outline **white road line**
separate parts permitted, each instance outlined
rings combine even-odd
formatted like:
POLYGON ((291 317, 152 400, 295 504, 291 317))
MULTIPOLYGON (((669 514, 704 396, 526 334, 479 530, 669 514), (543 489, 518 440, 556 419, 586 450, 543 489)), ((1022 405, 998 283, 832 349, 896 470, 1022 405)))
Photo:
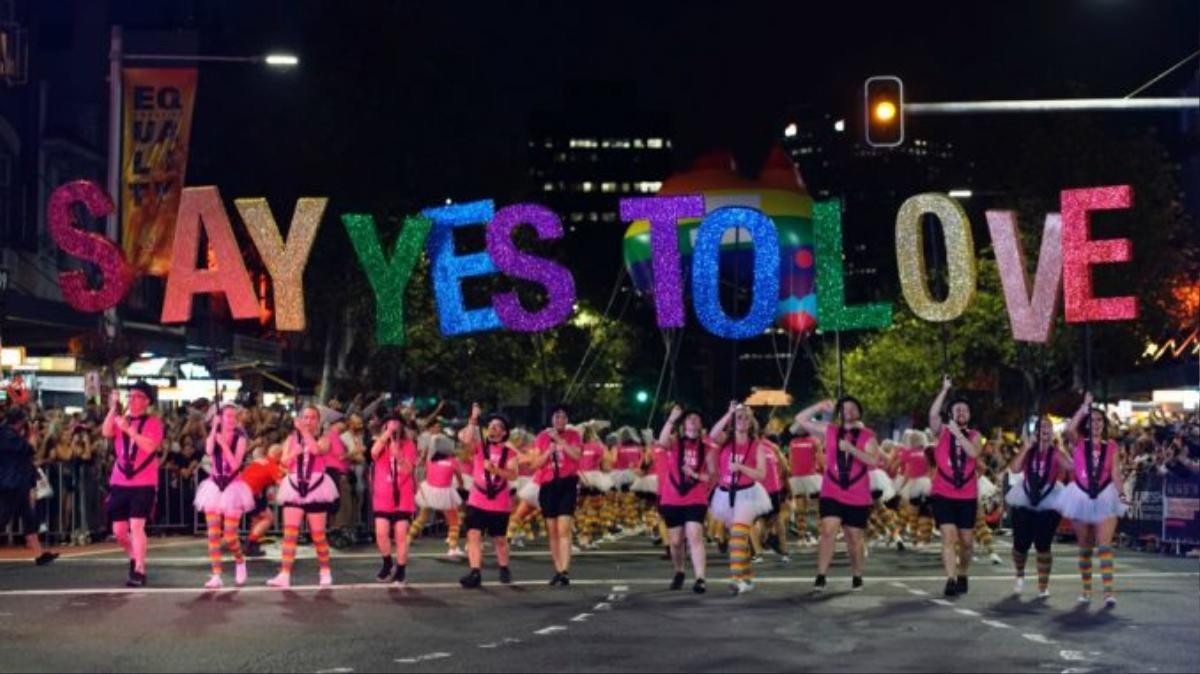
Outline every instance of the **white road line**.
POLYGON ((1053 645, 1055 642, 1042 635, 1038 634, 1022 634, 1023 638, 1038 643, 1048 645, 1053 645))
POLYGON ((545 636, 560 632, 566 631, 568 627, 562 626, 550 626, 536 631, 535 630, 534 634, 545 636))
POLYGON ((1060 650, 1059 654, 1062 659, 1075 662, 1086 662, 1090 659, 1081 651, 1065 650, 1060 650))
POLYGON ((929 593, 925 591, 916 589, 908 589, 907 591, 911 594, 917 596, 928 596, 929 593))
POLYGON ((606 602, 602 602, 595 605, 592 610, 595 611, 602 611, 611 610, 611 604, 606 602))
POLYGON ((355 671, 354 668, 344 667, 335 667, 337 668, 332 668, 317 670, 316 674, 349 674, 355 671))
POLYGON ((606 601, 611 602, 616 602, 624 600, 627 596, 623 594, 610 594, 606 597, 606 601))
POLYGON ((896 588, 902 589, 906 589, 907 587, 906 583, 900 582, 892 582, 888 584, 896 588))
POLYGON ((492 643, 480 644, 479 643, 478 648, 485 649, 494 649, 500 645, 492 641, 492 643))
POLYGON ((583 622, 594 615, 590 613, 582 613, 570 619, 571 622, 583 622))
POLYGON ((449 658, 453 654, 445 652, 435 652, 431 653, 409 658, 399 658, 395 659, 395 662, 403 664, 412 664, 434 660, 449 658))
POLYGON ((986 625, 997 628, 1004 629, 1011 629, 1012 626, 1000 621, 992 620, 982 620, 981 622, 986 625))
POLYGON ((962 608, 956 608, 954 612, 964 615, 974 617, 979 617, 981 614, 973 610, 962 608))
POLYGON ((613 587, 613 592, 618 593, 625 593, 629 592, 629 586, 625 585, 617 585, 613 587))
POLYGON ((941 606, 946 607, 953 607, 954 605, 953 603, 947 600, 941 599, 931 599, 931 603, 941 606))

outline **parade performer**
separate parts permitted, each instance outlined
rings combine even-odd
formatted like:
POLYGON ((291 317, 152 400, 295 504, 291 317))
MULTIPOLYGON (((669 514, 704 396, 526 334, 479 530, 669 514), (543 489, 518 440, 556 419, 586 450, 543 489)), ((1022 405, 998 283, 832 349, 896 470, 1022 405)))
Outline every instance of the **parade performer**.
POLYGON ((221 406, 206 442, 206 450, 212 469, 210 475, 198 486, 193 504, 196 510, 205 514, 207 526, 207 538, 211 577, 205 586, 208 590, 222 588, 222 538, 233 555, 235 563, 235 584, 239 587, 246 583, 247 570, 238 535, 238 528, 242 514, 254 509, 254 498, 247 487, 236 479, 240 472, 246 455, 248 440, 238 421, 239 410, 235 405, 227 404, 221 406))
POLYGON ((793 423, 789 430, 793 437, 787 442, 790 468, 789 484, 792 500, 792 511, 798 534, 802 543, 814 543, 815 540, 809 529, 808 517, 812 503, 819 499, 822 483, 823 461, 818 438, 809 434, 800 423, 793 423))
POLYGON ((279 573, 267 582, 269 586, 280 588, 290 587, 302 520, 306 519, 318 562, 320 587, 332 586, 332 575, 330 565, 330 549, 326 533, 326 525, 329 508, 338 496, 337 484, 325 473, 325 456, 330 450, 328 439, 320 436, 320 412, 316 406, 310 405, 304 408, 295 423, 295 431, 289 436, 281 463, 289 472, 281 483, 277 495, 277 502, 282 506, 284 522, 281 567, 279 573))
POLYGON ((868 471, 878 463, 878 447, 874 432, 861 422, 862 406, 857 399, 846 395, 836 405, 828 399, 797 413, 796 420, 813 435, 824 438, 826 472, 822 480, 819 509, 820 515, 820 540, 818 550, 818 567, 814 588, 822 591, 826 586, 826 575, 833 558, 837 532, 841 530, 844 536, 851 565, 852 589, 857 590, 863 586, 864 558, 863 536, 872 502, 868 471), (834 413, 836 409, 835 423, 816 421, 817 413, 834 413))
POLYGON ((708 455, 709 475, 719 475, 718 485, 711 498, 710 507, 713 516, 730 528, 730 554, 731 592, 737 596, 754 590, 754 574, 750 560, 750 539, 753 523, 759 516, 771 510, 770 498, 760 482, 765 479, 766 465, 765 444, 760 437, 757 422, 749 408, 734 401, 730 403, 728 411, 714 426, 711 434, 713 446, 718 449, 708 455), (725 430, 732 419, 734 426, 733 433, 725 430))
POLYGON ((228 514, 240 506, 241 498, 235 495, 241 490, 231 491, 237 483, 243 483, 252 496, 254 506, 244 514, 250 519, 250 527, 244 552, 245 557, 261 557, 265 555, 261 547, 262 538, 275 522, 275 518, 268 494, 268 490, 276 486, 286 475, 286 470, 280 465, 284 450, 282 445, 275 443, 264 452, 261 448, 256 451, 256 456, 241 472, 228 494, 224 508, 228 514))
POLYGON ((673 590, 681 589, 685 579, 684 567, 685 547, 690 553, 694 577, 693 592, 700 594, 706 592, 706 554, 703 528, 708 509, 709 489, 711 478, 709 471, 709 444, 703 430, 701 417, 698 411, 691 410, 685 413, 681 407, 674 405, 659 435, 654 451, 659 493, 659 513, 667 528, 667 540, 675 573, 669 587, 673 590))
POLYGON ((405 583, 408 548, 408 530, 415 507, 414 473, 417 462, 417 450, 414 442, 403 434, 400 417, 389 417, 384 423, 382 431, 369 452, 372 462, 372 502, 376 541, 382 558, 382 565, 376 579, 380 582, 405 583), (393 540, 396 548, 393 562, 393 540))
MULTIPOLYGON (((905 521, 905 528, 910 538, 918 548, 932 542, 933 518, 930 497, 932 492, 931 465, 927 455, 927 438, 921 430, 909 429, 903 433, 901 440, 902 446, 897 449, 895 459, 898 465, 898 475, 895 488, 901 499, 905 521)), ((900 551, 904 550, 903 541, 897 546, 900 551)))
POLYGON ((982 450, 981 435, 968 427, 971 412, 969 404, 963 398, 952 401, 949 406, 949 423, 943 423, 942 412, 951 384, 949 377, 944 377, 942 389, 931 406, 929 416, 930 432, 938 438, 934 459, 935 471, 933 482, 932 499, 935 521, 942 535, 942 560, 947 579, 943 595, 951 597, 967 593, 969 566, 974 547, 974 530, 978 508, 977 460, 982 450))
POLYGON ((115 537, 129 557, 129 570, 126 585, 130 587, 143 587, 147 584, 146 567, 147 540, 145 527, 147 520, 153 517, 158 486, 159 452, 163 437, 163 425, 159 417, 148 413, 154 394, 154 388, 140 380, 130 387, 128 398, 129 414, 121 415, 119 392, 114 390, 110 398, 110 409, 102 425, 103 436, 114 440, 115 459, 110 481, 107 509, 115 537))
POLYGON ((463 500, 455 486, 455 481, 460 481, 458 460, 453 439, 442 434, 430 437, 425 464, 425 478, 421 483, 416 495, 416 503, 420 511, 409 531, 408 538, 410 545, 434 512, 441 512, 447 524, 447 558, 453 560, 461 559, 466 555, 459 546, 461 520, 458 512, 463 500))
POLYGON ((517 451, 508 444, 510 424, 504 416, 498 413, 490 414, 486 420, 486 438, 480 430, 480 406, 474 404, 468 424, 459 435, 462 443, 470 448, 474 455, 472 467, 472 487, 468 502, 466 520, 470 572, 459 581, 464 588, 476 588, 481 585, 482 549, 482 537, 485 533, 493 538, 499 569, 499 579, 502 584, 511 583, 511 572, 509 568, 509 551, 506 536, 512 500, 508 482, 517 478, 517 451))
POLYGON ((1010 507, 1014 539, 1012 554, 1015 573, 1014 593, 1020 595, 1024 589, 1025 569, 1030 546, 1036 550, 1038 598, 1043 599, 1049 597, 1048 587, 1053 564, 1052 543, 1062 517, 1057 510, 1062 490, 1061 480, 1065 475, 1063 456, 1065 452, 1054 441, 1052 421, 1039 415, 1034 438, 1025 437, 1022 449, 1014 458, 1009 466, 1010 474, 1015 475, 1005 498, 1010 507))
POLYGON ((1059 511, 1073 523, 1079 547, 1078 559, 1083 589, 1077 601, 1090 604, 1092 595, 1093 553, 1099 558, 1105 607, 1110 609, 1116 605, 1114 589, 1114 551, 1112 543, 1118 519, 1128 508, 1118 487, 1123 481, 1116 443, 1107 438, 1107 418, 1101 410, 1092 408, 1092 395, 1087 393, 1083 404, 1072 419, 1069 428, 1069 436, 1075 442, 1071 460, 1065 462, 1075 478, 1062 494, 1059 503, 1059 511))
POLYGON ((538 434, 535 443, 536 454, 530 466, 538 471, 536 481, 540 485, 538 503, 547 524, 550 549, 556 572, 549 582, 551 586, 570 586, 569 573, 572 549, 572 527, 578 496, 578 465, 582 450, 582 438, 578 432, 567 427, 569 422, 569 410, 563 403, 551 408, 550 427, 538 434))
POLYGON ((613 488, 612 480, 607 470, 610 464, 607 448, 599 439, 597 433, 597 421, 583 425, 581 457, 579 471, 582 502, 579 511, 578 534, 580 547, 585 550, 592 548, 605 533, 604 509, 606 496, 613 488))

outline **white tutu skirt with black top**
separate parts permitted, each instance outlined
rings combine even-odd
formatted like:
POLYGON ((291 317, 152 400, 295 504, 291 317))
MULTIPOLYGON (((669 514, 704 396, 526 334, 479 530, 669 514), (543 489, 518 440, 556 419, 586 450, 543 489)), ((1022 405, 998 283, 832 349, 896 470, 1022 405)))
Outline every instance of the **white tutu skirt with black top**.
POLYGON ((239 515, 256 510, 256 500, 249 486, 240 479, 235 479, 223 492, 221 500, 221 508, 222 512, 231 514, 235 513, 239 515))
POLYGON ((277 503, 284 506, 300 506, 321 503, 331 503, 339 498, 337 486, 333 479, 327 476, 314 477, 313 482, 320 481, 308 491, 306 495, 302 496, 297 488, 293 483, 294 477, 290 475, 281 480, 276 498, 277 503))
POLYGON ((517 495, 520 500, 536 508, 540 507, 539 503, 540 487, 541 485, 531 479, 527 478, 525 484, 517 490, 517 495))
POLYGON ((741 488, 737 491, 734 503, 730 505, 730 493, 723 489, 719 488, 714 491, 710 501, 710 511, 714 517, 731 527, 735 522, 751 523, 759 517, 772 511, 772 505, 769 494, 760 483, 755 482, 753 486, 741 488))
POLYGON ((1026 492, 1023 473, 1011 474, 1009 478, 1010 486, 1005 498, 1006 503, 1012 508, 1024 508, 1039 511, 1059 510, 1061 497, 1065 490, 1062 484, 1056 481, 1048 492, 1036 505, 1032 504, 1026 492))
POLYGON ((821 489, 822 483, 822 476, 818 474, 801 476, 794 476, 789 478, 789 485, 793 496, 807 496, 814 497, 818 495, 821 489))
POLYGON ((422 482, 416 494, 416 503, 419 508, 443 511, 456 510, 462 503, 462 498, 453 487, 435 487, 426 482, 422 482))
POLYGON ((615 486, 612 477, 602 471, 585 471, 580 473, 580 484, 585 488, 595 490, 601 492, 608 492, 613 490, 615 486))
POLYGON ((658 476, 652 473, 640 476, 634 480, 630 488, 634 492, 642 494, 658 494, 658 476))
POLYGON ((877 468, 869 470, 870 487, 873 497, 877 494, 881 494, 877 498, 882 502, 886 503, 894 498, 896 494, 892 480, 886 471, 877 468))
POLYGON ((1073 482, 1062 491, 1058 501, 1058 510, 1066 518, 1074 522, 1081 522, 1091 524, 1098 524, 1114 517, 1119 517, 1125 514, 1127 506, 1121 502, 1119 492, 1115 484, 1109 484, 1094 500, 1077 483, 1073 482))

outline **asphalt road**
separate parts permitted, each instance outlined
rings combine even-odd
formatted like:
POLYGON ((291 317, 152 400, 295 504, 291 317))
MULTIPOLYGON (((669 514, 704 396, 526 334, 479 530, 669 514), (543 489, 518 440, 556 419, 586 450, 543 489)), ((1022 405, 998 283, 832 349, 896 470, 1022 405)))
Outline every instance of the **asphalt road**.
POLYGON ((269 559, 251 561, 251 580, 243 590, 205 591, 200 587, 208 577, 202 540, 170 539, 153 542, 148 589, 119 588, 126 566, 119 554, 101 548, 77 552, 44 569, 10 559, 0 563, 0 671, 282 671, 315 672, 412 671, 611 671, 1200 672, 1200 562, 1120 551, 1117 560, 1118 606, 1113 610, 1075 605, 1079 587, 1072 545, 1060 545, 1049 600, 1013 596, 1009 565, 975 564, 970 594, 948 603, 939 597, 942 584, 936 552, 871 551, 865 590, 851 593, 843 554, 839 556, 824 594, 811 591, 814 552, 801 549, 787 565, 770 555, 757 567, 758 591, 738 598, 726 594, 724 557, 710 549, 710 593, 699 596, 667 589, 671 569, 643 539, 629 540, 577 557, 570 589, 548 588, 551 565, 544 549, 530 548, 514 557, 514 586, 497 585, 494 568, 485 568, 483 589, 468 592, 456 586, 465 566, 441 559, 434 541, 420 542, 409 565, 408 587, 382 586, 373 581, 379 563, 372 547, 334 554, 334 589, 298 585, 317 581, 311 551, 298 562, 292 591, 276 591, 262 585, 277 569, 269 559))

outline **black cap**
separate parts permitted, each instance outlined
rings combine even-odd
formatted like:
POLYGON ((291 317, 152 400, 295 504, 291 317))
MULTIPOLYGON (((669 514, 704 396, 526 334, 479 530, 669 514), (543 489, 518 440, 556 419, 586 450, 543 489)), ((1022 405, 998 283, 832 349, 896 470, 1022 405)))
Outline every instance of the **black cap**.
POLYGON ((138 391, 144 395, 152 402, 154 402, 156 398, 156 388, 143 380, 139 380, 128 387, 129 392, 138 391))

